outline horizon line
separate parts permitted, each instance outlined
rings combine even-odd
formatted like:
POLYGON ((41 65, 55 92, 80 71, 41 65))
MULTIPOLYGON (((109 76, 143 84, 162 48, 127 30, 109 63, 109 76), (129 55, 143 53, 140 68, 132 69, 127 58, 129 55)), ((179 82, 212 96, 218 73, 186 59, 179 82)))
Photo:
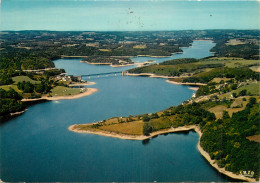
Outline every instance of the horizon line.
POLYGON ((62 32, 160 32, 167 31, 165 32, 174 31, 197 31, 214 30, 259 30, 260 32, 260 29, 238 29, 232 28, 234 29, 226 28, 228 29, 222 28, 218 28, 220 29, 215 28, 217 29, 184 29, 166 30, 56 30, 38 29, 34 29, 14 30, 0 30, 0 32, 14 32, 31 31, 45 31, 62 32))

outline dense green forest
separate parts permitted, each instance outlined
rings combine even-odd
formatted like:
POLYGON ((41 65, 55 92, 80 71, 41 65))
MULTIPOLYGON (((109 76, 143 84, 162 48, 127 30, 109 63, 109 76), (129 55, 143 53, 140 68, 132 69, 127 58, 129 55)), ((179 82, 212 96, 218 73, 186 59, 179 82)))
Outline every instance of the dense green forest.
POLYGON ((260 157, 259 153, 260 147, 258 143, 253 141, 249 141, 246 137, 260 134, 260 120, 259 105, 254 98, 250 98, 250 100, 245 109, 233 114, 231 118, 225 111, 222 119, 212 121, 208 121, 205 123, 200 123, 203 134, 201 138, 201 145, 205 151, 209 153, 211 158, 217 161, 218 165, 221 167, 225 167, 226 170, 238 173, 242 170, 249 170, 254 171, 255 174, 254 177, 259 177, 259 165, 260 157))
POLYGON ((239 30, 213 30, 211 31, 207 31, 205 35, 203 35, 203 36, 212 38, 213 40, 216 44, 210 51, 215 52, 215 56, 222 57, 237 57, 247 59, 251 59, 258 60, 259 58, 259 34, 260 36, 259 30, 243 30, 245 31, 239 30), (228 41, 233 39, 237 39, 242 42, 241 43, 237 45, 230 45, 229 46, 228 41))
POLYGON ((28 52, 27 50, 19 49, 10 49, 10 51, 7 47, 4 52, 3 50, 1 53, 0 60, 0 66, 1 70, 3 69, 22 70, 41 69, 48 68, 52 68, 54 67, 54 63, 47 57, 39 56, 33 53, 28 52))
POLYGON ((47 80, 42 80, 40 84, 34 84, 28 81, 26 82, 24 81, 20 82, 19 81, 17 85, 18 89, 25 93, 36 93, 39 94, 34 97, 39 98, 40 94, 46 94, 50 92, 50 91, 53 87, 52 85, 54 84, 52 80, 51 80, 45 79, 47 80))
POLYGON ((22 98, 15 90, 11 88, 7 91, 0 88, 0 116, 6 115, 11 113, 23 110, 25 107, 21 101, 22 98))
POLYGON ((259 58, 259 46, 254 44, 250 44, 232 45, 226 45, 226 44, 222 42, 223 43, 217 43, 215 47, 210 50, 213 52, 215 52, 215 56, 224 57, 237 57, 247 59, 253 59, 258 60, 259 58))
POLYGON ((13 84, 11 77, 23 74, 23 75, 27 75, 26 74, 23 70, 32 70, 39 69, 52 68, 54 67, 54 63, 50 60, 46 58, 42 57, 38 57, 34 55, 30 54, 23 53, 17 52, 13 51, 15 52, 2 53, 0 57, 0 86, 3 85, 13 84))

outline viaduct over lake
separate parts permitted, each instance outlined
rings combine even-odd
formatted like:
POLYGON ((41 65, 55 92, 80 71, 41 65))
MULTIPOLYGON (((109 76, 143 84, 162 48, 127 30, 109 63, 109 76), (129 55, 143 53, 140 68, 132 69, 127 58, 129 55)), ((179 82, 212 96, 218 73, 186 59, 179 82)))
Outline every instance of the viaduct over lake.
POLYGON ((79 76, 81 77, 81 79, 84 77, 88 77, 89 78, 93 77, 108 76, 116 76, 121 74, 123 76, 125 73, 125 71, 119 71, 115 72, 109 72, 103 73, 89 74, 79 76))

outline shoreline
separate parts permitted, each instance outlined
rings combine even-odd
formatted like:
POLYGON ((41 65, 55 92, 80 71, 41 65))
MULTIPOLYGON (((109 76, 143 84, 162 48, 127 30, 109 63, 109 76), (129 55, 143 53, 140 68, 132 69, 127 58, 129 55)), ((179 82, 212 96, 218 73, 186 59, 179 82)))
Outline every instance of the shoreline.
MULTIPOLYGON (((200 83, 183 83, 174 81, 166 80, 166 82, 173 84, 182 85, 195 86, 204 86, 208 84, 200 83)), ((190 89, 192 89, 191 87, 190 89)))
POLYGON ((10 113, 10 117, 11 116, 19 115, 25 113, 28 109, 27 108, 25 109, 24 110, 12 113, 10 113))
POLYGON ((123 67, 133 65, 135 65, 135 63, 128 64, 124 65, 114 65, 111 63, 93 63, 86 61, 81 60, 80 62, 82 63, 86 63, 92 65, 108 65, 112 67, 123 67))
POLYGON ((97 83, 88 81, 87 83, 77 83, 67 85, 69 86, 83 86, 94 85, 97 83))
POLYGON ((189 87, 188 89, 195 91, 196 91, 200 88, 198 87, 189 87))
MULTIPOLYGON (((133 57, 146 57, 159 58, 164 58, 171 57, 173 55, 169 56, 159 56, 145 55, 138 55, 133 57)), ((174 54, 176 53, 171 53, 174 54)))
MULTIPOLYGON (((181 54, 184 52, 182 51, 178 51, 180 52, 175 52, 171 53, 171 55, 164 56, 144 55, 132 55, 120 56, 122 55, 118 56, 111 56, 109 57, 120 58, 129 58, 133 57, 131 58, 141 57, 145 57, 160 58, 164 58, 171 57, 175 54, 181 54)), ((76 58, 86 58, 90 56, 79 56, 81 55, 74 56, 64 55, 60 55, 61 59, 64 59, 69 58, 67 59, 73 58, 71 59, 76 58)), ((187 46, 189 47, 179 47, 182 48, 187 48, 192 46, 187 46)), ((200 41, 209 41, 207 40, 197 40, 200 41)), ((196 39, 195 41, 197 41, 196 39)))
POLYGON ((122 67, 136 65, 137 67, 141 67, 145 65, 143 64, 147 64, 147 62, 142 63, 136 62, 128 64, 122 65, 114 65, 111 63, 92 63, 85 61, 81 61, 79 62, 86 63, 92 65, 109 65, 110 67, 114 67, 114 68, 118 67, 122 67))
POLYGON ((162 78, 169 79, 174 78, 176 77, 164 76, 157 75, 150 73, 142 73, 138 74, 132 73, 125 73, 126 76, 148 76, 152 78, 162 78))
POLYGON ((91 95, 95 93, 100 90, 94 88, 86 88, 88 89, 84 92, 79 94, 73 95, 62 96, 58 96, 50 97, 44 96, 40 98, 32 99, 23 99, 20 101, 25 102, 32 101, 47 100, 51 101, 60 100, 67 100, 76 99, 91 95))
MULTIPOLYGON (((153 78, 162 78, 167 79, 166 82, 173 84, 180 85, 195 86, 204 86, 207 84, 201 83, 185 83, 173 81, 168 80, 171 79, 173 79, 177 77, 166 76, 162 76, 150 73, 143 73, 139 74, 131 73, 125 73, 126 76, 145 76, 153 78)), ((190 87, 189 89, 197 91, 195 90, 198 90, 198 88, 194 87, 190 87)))
POLYGON ((92 134, 109 137, 117 138, 127 140, 146 140, 151 138, 155 136, 167 133, 179 132, 184 131, 189 131, 194 129, 194 127, 193 125, 181 127, 167 129, 154 132, 150 133, 150 135, 149 136, 141 135, 134 135, 122 134, 114 132, 104 131, 105 130, 97 131, 83 130, 73 129, 76 125, 80 125, 79 124, 75 124, 68 127, 69 132, 70 131, 78 133, 83 133, 92 134))
POLYGON ((79 130, 73 129, 76 124, 68 127, 68 130, 73 132, 80 133, 85 133, 98 135, 102 136, 109 137, 117 138, 127 140, 146 140, 156 136, 161 135, 167 133, 181 132, 193 130, 199 135, 199 139, 197 145, 197 149, 203 157, 207 160, 209 164, 219 172, 225 175, 234 179, 237 179, 250 182, 257 182, 256 179, 247 177, 233 173, 234 172, 227 171, 223 168, 221 168, 216 164, 214 160, 211 159, 209 154, 201 147, 200 142, 201 137, 203 133, 201 131, 198 125, 193 125, 185 126, 163 130, 157 131, 158 132, 153 132, 148 136, 140 135, 138 136, 115 133, 116 132, 111 132, 99 131, 101 132, 89 131, 79 130))

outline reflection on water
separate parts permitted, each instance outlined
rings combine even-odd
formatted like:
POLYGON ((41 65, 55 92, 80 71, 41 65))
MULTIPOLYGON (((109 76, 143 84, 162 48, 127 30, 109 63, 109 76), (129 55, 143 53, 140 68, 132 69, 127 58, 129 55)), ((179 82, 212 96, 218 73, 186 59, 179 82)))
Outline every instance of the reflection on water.
POLYGON ((142 144, 144 145, 148 145, 150 141, 150 139, 144 139, 146 140, 142 140, 142 144))

